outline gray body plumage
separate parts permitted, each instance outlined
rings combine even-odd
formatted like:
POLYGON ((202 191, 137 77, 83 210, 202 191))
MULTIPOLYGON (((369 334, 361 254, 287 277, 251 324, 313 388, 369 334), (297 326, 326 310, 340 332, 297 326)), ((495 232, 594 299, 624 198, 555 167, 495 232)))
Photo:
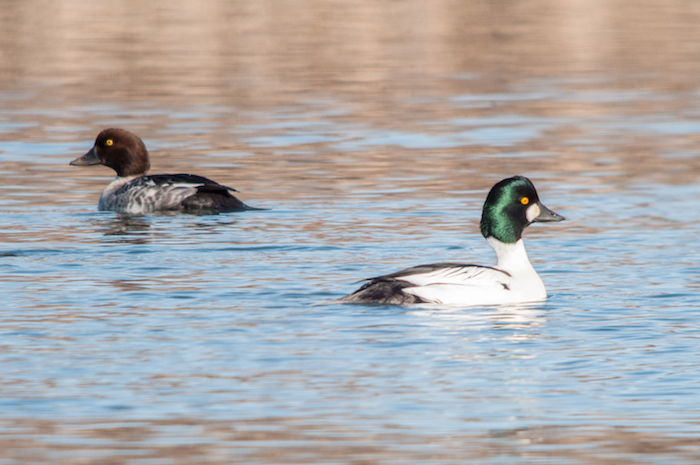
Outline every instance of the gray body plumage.
POLYGON ((231 194, 232 189, 205 178, 194 175, 176 174, 118 178, 105 188, 99 202, 99 210, 105 210, 123 213, 142 214, 160 211, 183 211, 187 210, 214 211, 240 211, 251 209, 231 194))

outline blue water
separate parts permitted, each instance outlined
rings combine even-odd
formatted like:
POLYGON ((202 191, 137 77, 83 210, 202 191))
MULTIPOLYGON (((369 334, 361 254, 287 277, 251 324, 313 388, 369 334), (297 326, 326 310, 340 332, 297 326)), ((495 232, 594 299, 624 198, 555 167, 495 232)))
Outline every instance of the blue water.
MULTIPOLYGON (((164 450, 188 445, 187 461, 205 461, 220 457, 249 463, 346 461, 348 454, 371 461, 445 463, 479 457, 482 463, 525 463, 532 457, 543 463, 580 463, 607 458, 642 463, 695 463, 698 456, 700 306, 696 235, 700 221, 698 184, 661 184, 652 176, 629 179, 617 156, 601 157, 567 181, 555 153, 533 153, 524 160, 539 167, 522 172, 534 179, 546 204, 567 217, 566 223, 534 225, 525 232, 528 251, 550 292, 546 303, 512 307, 455 309, 327 304, 358 287, 358 280, 425 262, 453 260, 493 263, 492 253, 477 231, 479 210, 487 189, 470 188, 474 180, 441 176, 438 169, 402 179, 392 170, 379 171, 372 183, 347 178, 341 166, 364 161, 354 147, 381 146, 401 134, 376 130, 344 133, 344 125, 320 124, 312 130, 336 140, 355 140, 352 146, 336 148, 347 158, 314 160, 314 151, 301 151, 294 174, 314 172, 315 183, 304 191, 299 180, 289 199, 268 194, 262 181, 243 191, 246 202, 269 210, 215 215, 124 216, 95 210, 100 189, 112 176, 106 169, 80 170, 65 165, 92 142, 1 141, 2 159, 29 167, 17 175, 23 183, 3 186, 0 260, 1 324, 0 383, 3 437, 44 449, 41 460, 54 461, 83 457, 140 461, 152 456, 171 462, 164 450), (359 189, 339 190, 337 182, 362 183, 359 189), (282 450, 283 459, 266 451, 282 450)), ((258 134, 273 130, 304 133, 307 126, 252 123, 242 140, 251 147, 217 151, 214 167, 242 162, 235 175, 246 185, 246 171, 257 168, 247 153, 262 142, 258 134)), ((203 117, 195 112, 177 118, 148 145, 161 150, 170 143, 167 134, 203 117)), ((292 152, 299 141, 284 134, 268 139, 273 149, 292 152)), ((525 159, 516 151, 476 157, 515 165, 525 159)), ((542 121, 506 117, 504 121, 538 135, 542 121)), ((289 169, 283 163, 271 175, 281 192, 289 169)), ((430 153, 433 165, 449 164, 452 154, 430 153)), ((444 125, 477 125, 477 121, 445 121, 444 125)), ((1 128, 8 135, 23 128, 11 124, 1 128)), ((173 150, 196 150, 189 140, 173 150)), ((206 175, 206 160, 193 170, 206 175)))

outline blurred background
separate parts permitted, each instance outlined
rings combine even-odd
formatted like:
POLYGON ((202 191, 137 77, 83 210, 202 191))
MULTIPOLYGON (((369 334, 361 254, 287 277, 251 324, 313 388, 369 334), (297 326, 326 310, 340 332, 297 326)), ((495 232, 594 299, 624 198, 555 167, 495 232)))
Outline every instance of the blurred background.
MULTIPOLYGON (((186 163, 176 157, 214 151, 242 151, 255 156, 236 160, 257 196, 293 197, 299 186, 290 178, 268 182, 276 173, 293 171, 307 189, 310 169, 279 156, 279 146, 314 152, 310 163, 334 162, 332 177, 359 188, 348 178, 361 177, 373 185, 386 176, 405 178, 438 170, 438 183, 455 176, 453 188, 463 183, 467 163, 473 187, 483 189, 493 183, 480 176, 529 168, 551 170, 568 180, 603 163, 619 173, 618 183, 645 175, 662 182, 690 182, 696 178, 697 159, 681 155, 693 150, 697 139, 697 82, 700 48, 697 24, 700 7, 689 1, 531 1, 523 2, 457 1, 405 2, 303 1, 241 2, 237 1, 177 2, 72 2, 6 1, 0 15, 0 75, 4 142, 73 143, 71 150, 87 147, 102 127, 120 124, 168 154, 152 164, 155 169, 173 169, 186 163), (541 158, 516 163, 487 157, 468 163, 465 155, 504 152, 557 154, 544 168, 541 158), (346 160, 349 146, 362 153, 361 167, 346 160), (668 166, 667 158, 683 157, 682 169, 668 166), (269 193, 269 184, 281 187, 284 193, 269 193), (438 167, 430 156, 442 157, 438 167)), ((30 169, 19 160, 9 160, 19 164, 10 176, 17 181, 17 172, 30 169)), ((87 176, 82 170, 71 170, 71 176, 87 176)))
POLYGON ((697 463, 700 459, 698 416, 698 273, 700 89, 700 3, 690 0, 386 0, 168 0, 2 0, 0 12, 0 283, 4 356, 0 356, 0 462, 5 463, 636 463, 697 463), (533 179, 545 204, 567 217, 568 222, 530 228, 528 249, 550 292, 550 301, 534 308, 444 312, 317 304, 352 292, 360 279, 431 261, 490 262, 492 254, 477 232, 480 207, 491 185, 516 173, 533 179), (151 153, 151 173, 194 172, 239 189, 242 200, 267 212, 210 216, 126 217, 96 210, 100 193, 115 174, 106 167, 68 167, 68 162, 89 150, 100 129, 117 126, 141 135, 151 153))

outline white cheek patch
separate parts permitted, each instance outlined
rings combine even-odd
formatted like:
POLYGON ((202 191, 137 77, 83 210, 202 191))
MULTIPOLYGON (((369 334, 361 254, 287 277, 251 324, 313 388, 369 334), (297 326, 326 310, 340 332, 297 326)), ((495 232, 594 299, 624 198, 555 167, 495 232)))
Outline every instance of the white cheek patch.
POLYGON ((533 203, 530 207, 527 208, 526 213, 526 217, 529 223, 533 222, 535 218, 536 218, 540 215, 541 211, 540 207, 537 203, 533 203))

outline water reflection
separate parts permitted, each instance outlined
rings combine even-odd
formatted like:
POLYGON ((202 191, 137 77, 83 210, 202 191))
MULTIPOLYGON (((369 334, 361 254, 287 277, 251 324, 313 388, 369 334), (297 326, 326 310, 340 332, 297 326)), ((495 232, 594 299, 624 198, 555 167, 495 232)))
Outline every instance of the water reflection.
POLYGON ((110 243, 139 244, 146 244, 160 239, 169 235, 176 237, 193 232, 202 238, 208 234, 218 236, 226 228, 235 228, 239 223, 238 214, 185 214, 174 212, 165 212, 148 215, 134 215, 105 212, 97 214, 97 218, 89 220, 95 231, 103 235, 106 242, 110 243))
MULTIPOLYGON (((697 460, 697 439, 679 434, 658 435, 642 429, 629 427, 597 428, 589 425, 577 426, 563 423, 522 428, 496 429, 481 433, 466 430, 457 432, 447 437, 436 431, 418 435, 415 430, 395 431, 383 434, 370 445, 366 438, 373 433, 358 423, 348 426, 339 425, 332 417, 316 422, 296 417, 271 417, 265 421, 246 419, 234 422, 203 420, 199 418, 181 418, 145 421, 141 420, 61 423, 49 420, 5 418, 1 426, 0 458, 11 460, 10 451, 19 444, 24 445, 26 461, 39 462, 79 454, 99 458, 128 455, 131 460, 152 461, 154 454, 162 460, 197 462, 211 460, 212 455, 225 456, 228 460, 250 463, 278 463, 282 453, 286 461, 310 463, 326 462, 329 456, 340 462, 351 455, 355 460, 436 463, 472 463, 477 456, 487 462, 504 459, 511 463, 530 463, 534 461, 551 461, 554 449, 560 460, 599 464, 601 454, 613 462, 645 463, 652 456, 674 458, 673 463, 690 464, 697 460), (525 461, 518 457, 524 446, 530 450, 525 461), (59 441, 61 452, 50 452, 59 441), (212 452, 212 442, 223 444, 212 452), (398 450, 393 444, 407 444, 398 450)), ((596 417, 587 417, 588 422, 595 421, 596 417)))
POLYGON ((421 305, 419 310, 412 310, 408 313, 429 318, 428 324, 442 326, 457 329, 473 329, 487 325, 495 329, 501 328, 508 329, 534 329, 547 323, 546 312, 542 303, 496 306, 486 311, 480 309, 455 307, 432 307, 421 305))
POLYGON ((150 242, 149 235, 144 233, 151 233, 152 225, 152 220, 143 216, 137 216, 116 214, 113 216, 100 218, 99 222, 95 221, 91 221, 94 227, 106 237, 115 236, 119 236, 114 240, 109 242, 124 243, 145 244, 150 242))

